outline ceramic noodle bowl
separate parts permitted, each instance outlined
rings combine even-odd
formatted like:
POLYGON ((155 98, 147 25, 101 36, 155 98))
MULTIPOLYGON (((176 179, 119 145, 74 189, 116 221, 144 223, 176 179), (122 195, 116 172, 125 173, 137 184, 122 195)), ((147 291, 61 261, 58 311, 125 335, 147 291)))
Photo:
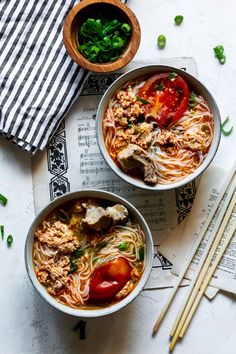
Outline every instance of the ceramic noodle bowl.
POLYGON ((100 150, 104 158, 112 170, 121 178, 136 187, 155 191, 168 190, 180 187, 190 182, 201 174, 208 167, 215 155, 219 145, 221 130, 221 122, 219 110, 213 96, 201 82, 191 75, 174 67, 159 65, 149 65, 134 69, 120 76, 108 89, 104 94, 100 102, 97 113, 97 139, 100 150))
POLYGON ((80 317, 97 317, 113 313, 123 308, 136 298, 145 285, 151 270, 153 259, 153 243, 151 233, 144 219, 137 209, 126 200, 112 193, 96 190, 84 190, 67 194, 52 202, 42 210, 33 222, 28 233, 25 246, 25 259, 27 271, 30 279, 37 292, 53 307, 65 313, 80 317))

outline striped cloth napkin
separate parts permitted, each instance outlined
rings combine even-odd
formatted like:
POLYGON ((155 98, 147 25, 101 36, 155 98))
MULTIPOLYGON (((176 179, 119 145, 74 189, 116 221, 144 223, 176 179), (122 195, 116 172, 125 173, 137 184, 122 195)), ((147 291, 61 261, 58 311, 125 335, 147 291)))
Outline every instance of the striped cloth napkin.
POLYGON ((62 30, 65 17, 74 5, 80 1, 73 0, 0 0, 0 39, 1 43, 0 50, 0 133, 15 143, 23 149, 33 154, 44 148, 73 103, 80 93, 83 85, 89 73, 73 62, 66 52, 63 43, 62 30))

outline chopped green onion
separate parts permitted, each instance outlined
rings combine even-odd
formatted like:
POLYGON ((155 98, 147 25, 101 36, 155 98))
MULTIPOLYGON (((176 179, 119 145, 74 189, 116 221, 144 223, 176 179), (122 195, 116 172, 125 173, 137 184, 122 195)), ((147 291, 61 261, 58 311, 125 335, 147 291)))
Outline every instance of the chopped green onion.
POLYGON ((6 205, 8 200, 4 195, 0 194, 0 203, 5 206, 6 205))
POLYGON ((157 39, 157 43, 159 48, 162 49, 165 47, 166 43, 166 37, 163 35, 159 35, 157 39))
POLYGON ((133 124, 129 123, 127 125, 128 130, 130 128, 132 128, 133 124))
POLYGON ((193 92, 191 92, 189 99, 189 101, 188 105, 190 109, 194 109, 195 108, 197 103, 196 98, 196 94, 193 92))
POLYGON ((223 45, 219 45, 213 48, 215 55, 218 59, 221 64, 224 64, 226 60, 226 57, 224 53, 224 49, 223 45))
POLYGON ((136 96, 136 100, 144 104, 150 104, 150 101, 147 100, 139 96, 136 96))
POLYGON ((125 34, 127 34, 131 32, 131 28, 127 23, 123 23, 125 24, 122 24, 121 29, 125 34))
POLYGON ((64 223, 68 224, 70 220, 70 217, 67 212, 62 209, 59 209, 57 216, 59 220, 63 222, 64 223))
POLYGON ((0 231, 2 239, 3 241, 4 237, 4 225, 0 225, 0 231))
POLYGON ((141 246, 139 249, 139 259, 140 261, 144 261, 144 246, 141 246))
POLYGON ((94 257, 92 261, 94 263, 96 263, 99 258, 100 257, 94 257))
POLYGON ((174 81, 177 76, 177 73, 173 72, 169 72, 171 73, 168 73, 168 79, 172 81, 174 81))
POLYGON ((126 251, 128 248, 128 246, 126 242, 123 242, 116 247, 121 251, 126 251))
POLYGON ((128 39, 131 35, 131 27, 128 23, 123 23, 115 19, 111 21, 105 18, 98 19, 88 18, 81 26, 79 31, 78 40, 79 44, 78 51, 91 62, 96 62, 100 63, 111 62, 117 60, 120 56, 127 43, 128 39))
POLYGON ((115 34, 112 38, 112 45, 113 49, 115 49, 119 48, 119 49, 123 47, 123 40, 120 36, 116 35, 115 34))
POLYGON ((229 121, 229 117, 227 117, 224 121, 221 126, 221 130, 223 134, 223 135, 228 136, 232 133, 233 129, 233 126, 230 126, 232 127, 228 130, 225 130, 225 126, 229 121))
POLYGON ((224 64, 226 60, 226 56, 224 55, 222 55, 219 59, 220 63, 223 64, 224 64))
POLYGON ((73 273, 78 269, 77 260, 75 259, 71 259, 70 262, 70 272, 73 273))
POLYGON ((182 22, 184 18, 182 15, 179 15, 175 16, 174 20, 176 25, 180 25, 182 22))
POLYGON ((157 91, 163 91, 165 87, 162 82, 161 84, 160 82, 160 84, 155 85, 154 90, 157 91))
POLYGON ((72 257, 77 258, 79 258, 83 256, 84 254, 84 250, 80 248, 78 249, 77 249, 72 253, 72 257))
POLYGON ((7 240, 8 247, 9 245, 10 247, 13 241, 13 239, 12 235, 8 235, 7 240))

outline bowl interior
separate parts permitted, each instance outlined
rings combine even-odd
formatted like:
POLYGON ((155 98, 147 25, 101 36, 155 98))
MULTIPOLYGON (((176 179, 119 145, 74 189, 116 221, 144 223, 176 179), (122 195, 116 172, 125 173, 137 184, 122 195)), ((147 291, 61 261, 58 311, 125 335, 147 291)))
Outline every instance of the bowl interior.
MULTIPOLYGON (((72 24, 72 41, 75 48, 78 48, 79 42, 79 35, 78 37, 79 30, 85 19, 90 18, 99 19, 103 18, 107 18, 108 20, 112 20, 116 19, 121 22, 128 23, 132 29, 132 24, 129 18, 125 12, 111 3, 95 3, 89 5, 77 13, 72 24)), ((126 44, 126 45, 122 52, 124 53, 128 48, 130 44, 130 37, 126 44)))
POLYGON ((190 182, 196 178, 209 166, 217 151, 219 145, 221 133, 221 122, 219 109, 213 97, 206 87, 201 82, 191 75, 177 68, 161 65, 149 65, 147 66, 143 66, 130 71, 124 74, 113 83, 104 94, 100 102, 97 113, 97 139, 100 150, 104 158, 110 167, 116 174, 127 182, 139 188, 158 191, 163 190, 168 190, 177 188, 190 182), (166 185, 158 184, 154 186, 149 186, 142 181, 131 177, 122 171, 112 159, 107 151, 104 140, 102 125, 102 121, 110 99, 111 99, 115 92, 128 82, 137 78, 150 76, 160 72, 173 72, 173 71, 181 75, 192 89, 204 97, 209 106, 214 118, 214 134, 212 144, 204 161, 195 171, 195 172, 187 176, 183 179, 177 182, 166 185))
POLYGON ((63 312, 74 316, 83 317, 97 317, 107 315, 117 311, 126 306, 140 293, 148 279, 152 267, 153 257, 153 245, 152 236, 148 226, 144 219, 137 209, 124 199, 115 195, 112 193, 96 190, 85 190, 66 194, 51 203, 40 212, 33 222, 30 228, 26 239, 25 248, 25 260, 27 272, 32 283, 35 288, 42 297, 46 301, 55 308, 63 312), (119 302, 107 307, 99 309, 87 310, 74 309, 60 303, 52 296, 47 293, 46 289, 38 280, 35 273, 32 258, 32 251, 34 234, 39 225, 46 216, 53 210, 65 202, 66 202, 85 197, 97 198, 116 203, 121 203, 127 208, 132 219, 139 224, 145 235, 146 245, 146 262, 144 271, 138 284, 130 294, 119 302))

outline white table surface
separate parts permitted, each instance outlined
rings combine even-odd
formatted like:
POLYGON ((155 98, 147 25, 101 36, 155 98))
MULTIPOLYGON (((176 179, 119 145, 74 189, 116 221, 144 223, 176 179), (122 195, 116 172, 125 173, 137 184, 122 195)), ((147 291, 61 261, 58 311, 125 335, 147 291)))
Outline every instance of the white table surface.
MULTIPOLYGON (((24 242, 29 225, 34 216, 30 164, 29 156, 0 137, 0 193, 8 195, 9 203, 5 208, 0 205, 0 223, 5 225, 6 233, 14 235, 14 243, 10 249, 0 239, 0 354, 82 353, 107 354, 113 353, 117 354, 168 353, 169 332, 186 289, 180 290, 168 314, 155 338, 151 338, 152 327, 171 289, 145 291, 127 308, 109 317, 87 320, 86 340, 80 340, 78 332, 74 332, 73 328, 78 319, 59 313, 44 302, 35 292, 28 280, 24 264, 24 242)), ((213 94, 218 104, 223 118, 229 115, 236 129, 236 42, 235 38, 236 28, 236 1, 202 0, 193 1, 185 0, 130 0, 129 5, 135 12, 140 21, 142 33, 142 41, 135 59, 154 59, 159 57, 190 56, 195 57, 199 72, 199 78, 213 94), (227 59, 226 65, 220 65, 214 57, 212 47, 223 43, 227 59), (165 50, 159 50, 156 45, 157 34, 166 34, 167 44, 165 50), (184 22, 179 28, 173 24, 173 18, 178 14, 184 14, 184 22)), ((228 294, 219 294, 211 303, 204 298, 196 315, 184 339, 175 349, 176 354, 208 354, 219 353, 228 354, 236 352, 236 297, 228 294)), ((216 158, 226 164, 235 156, 235 131, 233 136, 223 139, 216 158)))

